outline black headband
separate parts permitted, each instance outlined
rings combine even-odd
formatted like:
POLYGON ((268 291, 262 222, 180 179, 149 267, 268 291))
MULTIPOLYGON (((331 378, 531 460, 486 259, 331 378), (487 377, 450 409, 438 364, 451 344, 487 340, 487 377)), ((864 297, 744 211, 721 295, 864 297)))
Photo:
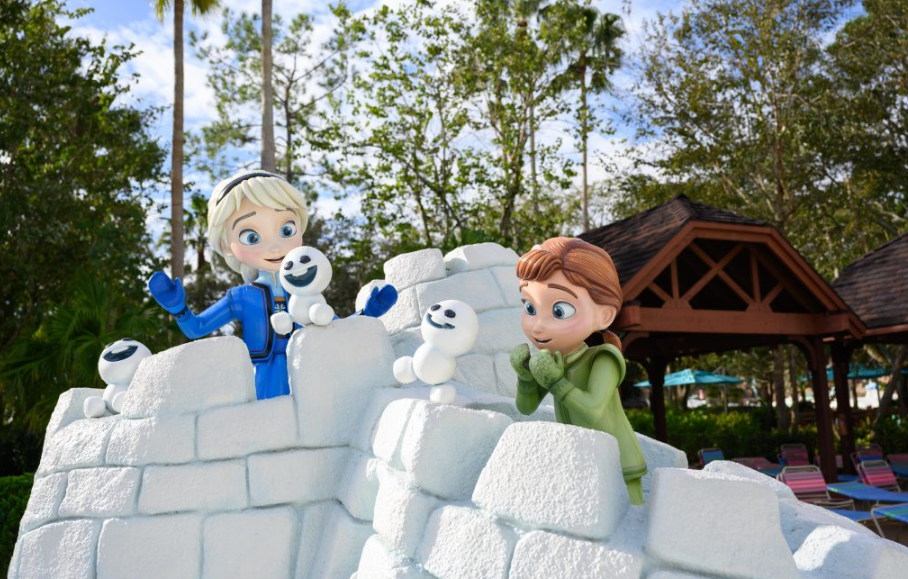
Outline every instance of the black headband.
POLYGON ((257 177, 266 177, 275 178, 286 181, 283 177, 272 173, 261 171, 248 173, 236 178, 227 185, 223 190, 216 202, 216 205, 220 203, 226 195, 226 194, 243 181, 257 177))

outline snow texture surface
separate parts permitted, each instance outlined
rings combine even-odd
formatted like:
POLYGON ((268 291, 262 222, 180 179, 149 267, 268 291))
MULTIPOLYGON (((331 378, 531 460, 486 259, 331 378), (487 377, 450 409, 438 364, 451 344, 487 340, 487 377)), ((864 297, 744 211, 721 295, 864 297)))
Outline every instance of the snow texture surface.
POLYGON ((386 265, 386 277, 400 289, 400 302, 382 319, 355 317, 296 331, 287 350, 291 396, 255 402, 253 369, 243 342, 233 337, 200 339, 142 360, 120 415, 85 420, 81 404, 102 390, 77 388, 61 395, 46 431, 45 447, 11 562, 8 579, 177 579, 265 577, 283 579, 585 579, 904 579, 908 550, 828 511, 796 500, 776 481, 734 463, 713 463, 703 472, 688 471, 682 451, 638 435, 650 472, 643 480, 647 505, 629 506, 614 438, 602 433, 555 423, 550 397, 529 417, 514 408, 515 378, 507 357, 511 347, 523 341, 514 252, 489 243, 455 249, 444 257, 435 249, 397 257, 386 265), (479 313, 479 337, 473 350, 458 359, 457 398, 452 406, 429 403, 427 385, 399 388, 391 372, 396 357, 412 355, 421 342, 419 311, 444 299, 462 299, 479 313))

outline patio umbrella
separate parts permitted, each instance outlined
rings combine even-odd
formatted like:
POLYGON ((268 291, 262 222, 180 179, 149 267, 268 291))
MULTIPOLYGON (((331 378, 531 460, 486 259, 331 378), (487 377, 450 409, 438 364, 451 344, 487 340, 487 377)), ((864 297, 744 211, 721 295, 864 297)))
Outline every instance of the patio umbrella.
MULTIPOLYGON (((728 402, 727 385, 741 383, 745 379, 705 371, 686 369, 680 371, 665 375, 664 386, 678 386, 695 384, 698 385, 722 385, 724 394, 723 398, 725 411, 727 413, 728 402)), ((637 387, 647 387, 651 386, 648 380, 633 384, 637 387)))

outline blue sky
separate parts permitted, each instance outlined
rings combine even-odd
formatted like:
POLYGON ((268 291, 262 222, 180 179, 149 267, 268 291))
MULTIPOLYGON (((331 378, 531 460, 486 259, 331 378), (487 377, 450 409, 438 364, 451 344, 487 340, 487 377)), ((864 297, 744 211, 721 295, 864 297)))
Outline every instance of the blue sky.
MULTIPOLYGON (((168 149, 171 138, 173 79, 172 20, 169 15, 161 23, 155 16, 150 2, 133 0, 67 0, 68 8, 94 8, 93 13, 73 23, 77 33, 87 35, 96 40, 106 37, 110 43, 133 43, 143 53, 129 64, 129 71, 138 73, 141 77, 132 91, 132 97, 142 104, 168 107, 153 131, 168 149)), ((626 31, 625 50, 630 55, 642 40, 643 21, 655 17, 658 12, 679 11, 685 4, 680 0, 597 0, 593 3, 602 11, 621 13, 626 31)), ((185 128, 189 131, 197 130, 213 118, 213 99, 205 81, 207 69, 194 55, 187 41, 185 45, 185 128)), ((303 10, 316 17, 316 39, 320 32, 325 38, 329 29, 327 2, 318 0, 274 0, 274 12, 289 18, 303 10)), ((590 159, 596 159, 606 153, 621 159, 621 151, 631 145, 623 138, 631 136, 632 128, 619 126, 616 135, 593 135, 590 142, 590 159)), ((207 31, 215 42, 222 37, 220 30, 221 17, 217 15, 202 19, 186 14, 186 30, 207 31)), ((222 0, 222 5, 234 11, 259 12, 261 0, 222 0)), ((381 4, 380 0, 359 0, 348 3, 353 11, 370 10, 381 4)), ((206 178, 187 171, 186 179, 195 181, 203 192, 209 192, 213 184, 206 178)), ((592 163, 590 178, 591 183, 605 176, 605 170, 599 163, 592 163)), ((339 202, 326 195, 318 203, 326 211, 333 211, 339 202)), ((564 126, 551 128, 548 135, 541 131, 540 140, 553 139, 563 132, 564 126)), ((562 150, 568 155, 578 157, 575 144, 567 142, 562 150)), ((348 212, 356 212, 355 200, 349 200, 343 208, 348 212)), ((169 190, 162 190, 158 198, 163 203, 169 198, 169 190)), ((615 78, 619 85, 630 77, 626 74, 615 78)), ((160 230, 162 224, 151 222, 152 230, 160 230)), ((384 3, 395 4, 405 0, 384 0, 384 3)))

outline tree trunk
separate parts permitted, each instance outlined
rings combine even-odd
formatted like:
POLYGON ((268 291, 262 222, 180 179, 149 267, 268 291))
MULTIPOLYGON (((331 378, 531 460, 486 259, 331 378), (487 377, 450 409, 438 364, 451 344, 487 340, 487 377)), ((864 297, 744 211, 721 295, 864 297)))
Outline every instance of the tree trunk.
POLYGON ((790 421, 789 410, 786 404, 785 395, 784 365, 784 361, 782 345, 777 345, 774 350, 773 365, 773 383, 775 395, 776 407, 777 426, 780 430, 787 431, 790 426, 790 421))
POLYGON ((893 394, 899 383, 901 377, 900 372, 908 357, 908 345, 901 345, 896 352, 895 359, 892 366, 892 373, 884 391, 882 399, 880 403, 879 411, 876 420, 877 424, 890 414, 893 394))
POLYGON ((582 157, 582 200, 583 222, 583 232, 589 231, 588 190, 587 132, 588 130, 587 123, 587 90, 585 80, 586 67, 585 66, 585 56, 581 55, 580 75, 581 87, 581 135, 582 157))
POLYGON ((531 166, 532 190, 533 207, 534 211, 538 216, 539 207, 538 206, 538 191, 537 174, 536 157, 535 136, 534 97, 531 93, 529 111, 530 148, 531 166))
POLYGON ((183 130, 183 110, 184 80, 183 57, 183 21, 184 5, 183 0, 174 0, 174 68, 175 72, 172 150, 171 183, 171 273, 173 278, 184 277, 184 242, 183 203, 183 184, 182 180, 184 135, 183 130))
POLYGON ((793 413, 792 427, 793 431, 797 432, 799 428, 800 417, 799 402, 799 396, 800 390, 798 382, 798 374, 796 360, 796 349, 790 345, 786 346, 788 351, 789 365, 789 374, 790 386, 792 394, 792 415, 793 413))
POLYGON ((262 0, 262 135, 261 168, 270 172, 276 172, 273 112, 272 61, 272 0, 262 0))

